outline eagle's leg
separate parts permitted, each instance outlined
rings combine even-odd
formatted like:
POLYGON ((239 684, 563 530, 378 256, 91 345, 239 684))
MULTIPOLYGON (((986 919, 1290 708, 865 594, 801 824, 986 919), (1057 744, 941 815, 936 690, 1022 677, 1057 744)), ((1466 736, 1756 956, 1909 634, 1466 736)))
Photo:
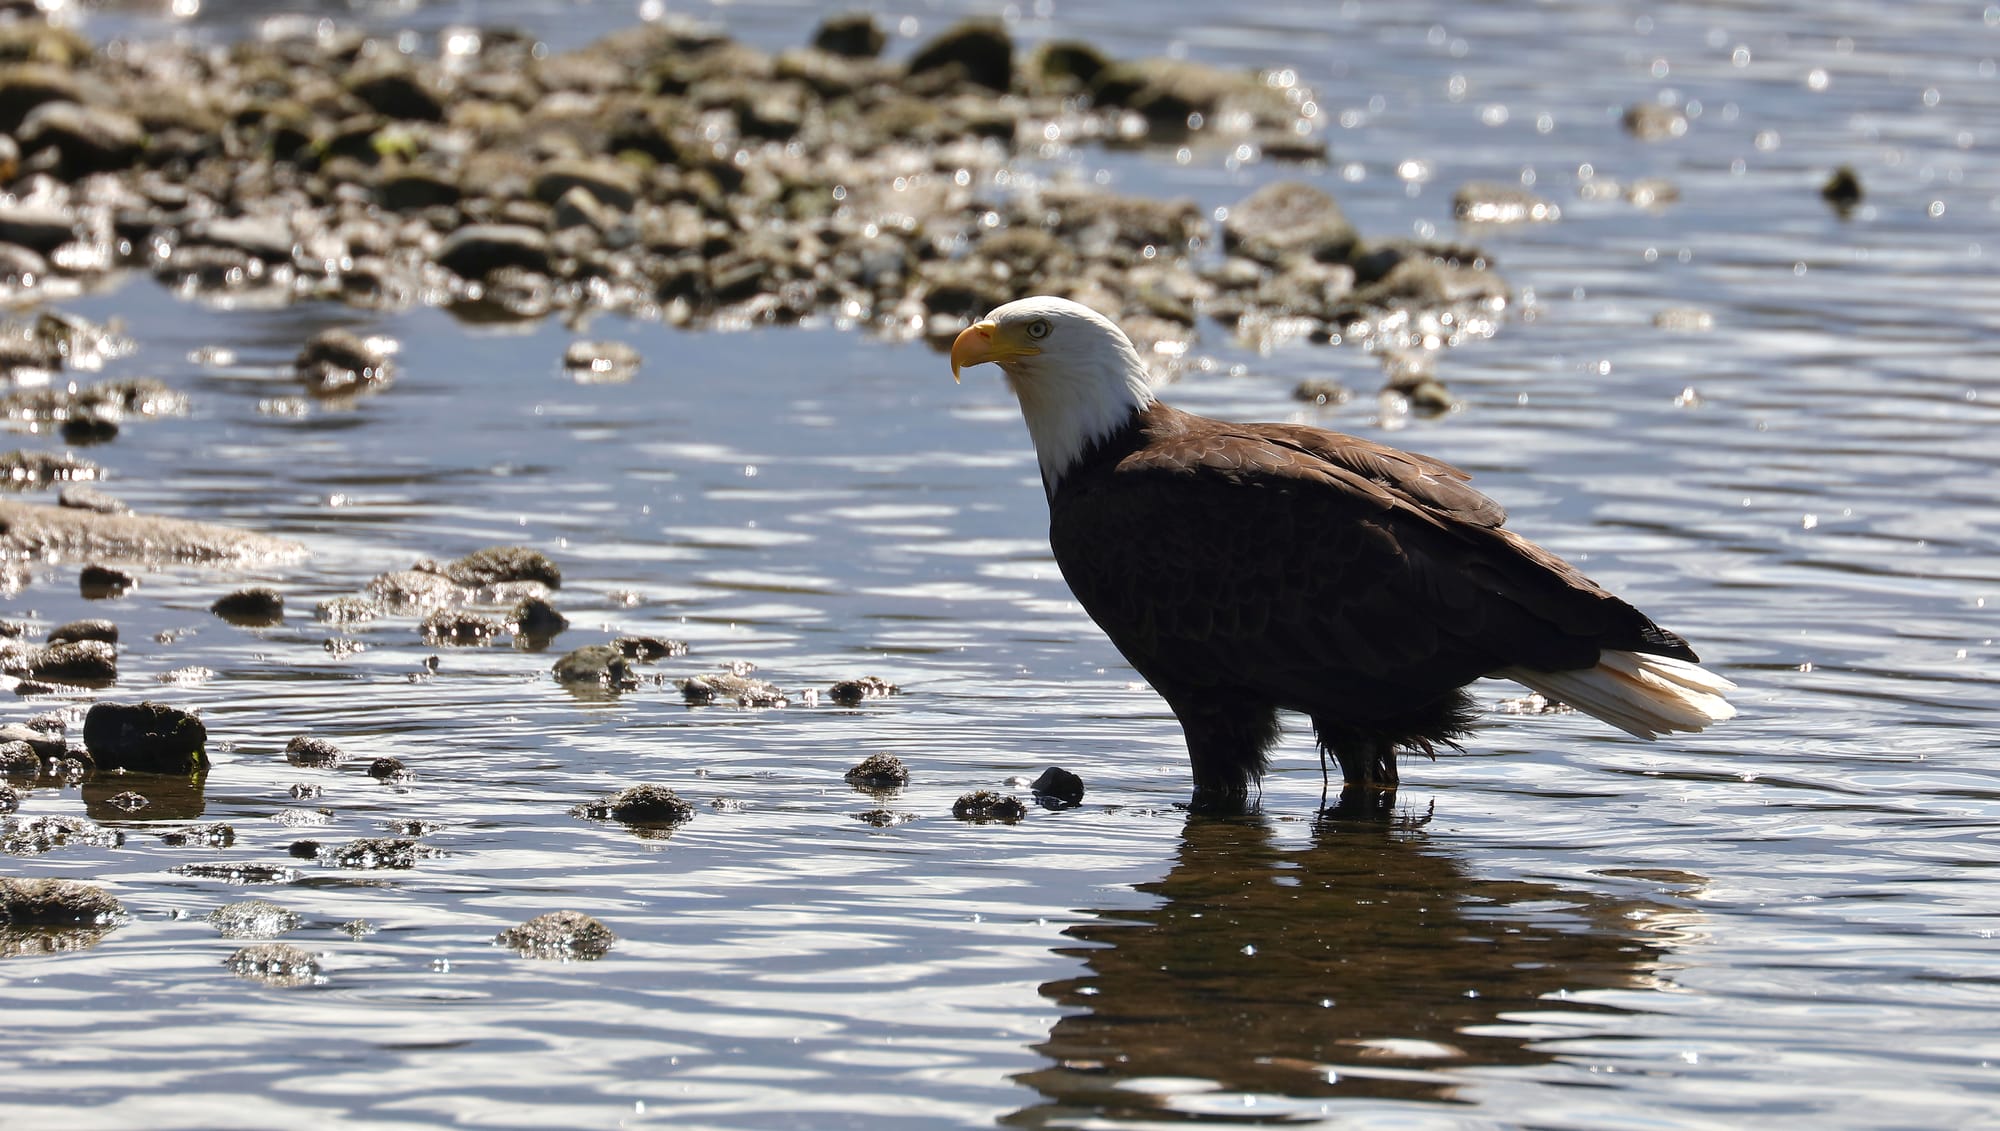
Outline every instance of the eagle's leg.
POLYGON ((1319 725, 1316 719, 1315 726, 1317 740, 1323 757, 1329 753, 1339 763, 1346 787, 1362 787, 1386 790, 1396 790, 1399 781, 1395 740, 1381 736, 1360 734, 1319 725))
POLYGON ((1164 695, 1182 725, 1185 735, 1194 781, 1193 807, 1212 810, 1241 810, 1247 799, 1250 786, 1262 777, 1267 767, 1267 752, 1280 734, 1274 707, 1226 693, 1164 695))

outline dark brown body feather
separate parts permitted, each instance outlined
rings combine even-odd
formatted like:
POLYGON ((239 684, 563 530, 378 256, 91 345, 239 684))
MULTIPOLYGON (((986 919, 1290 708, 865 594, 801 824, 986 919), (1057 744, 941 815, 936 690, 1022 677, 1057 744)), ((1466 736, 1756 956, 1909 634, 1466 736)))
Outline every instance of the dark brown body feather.
POLYGON ((1688 645, 1551 554, 1502 528, 1504 512, 1449 465, 1353 437, 1300 425, 1224 423, 1155 403, 1086 454, 1050 490, 1051 540, 1056 560, 1079 602, 1175 712, 1186 732, 1198 801, 1229 805, 1263 772, 1280 708, 1309 714, 1322 749, 1338 759, 1349 782, 1393 785, 1396 748, 1427 750, 1462 735, 1472 714, 1465 683, 1507 667, 1554 671, 1592 667, 1606 648, 1696 660, 1688 645))

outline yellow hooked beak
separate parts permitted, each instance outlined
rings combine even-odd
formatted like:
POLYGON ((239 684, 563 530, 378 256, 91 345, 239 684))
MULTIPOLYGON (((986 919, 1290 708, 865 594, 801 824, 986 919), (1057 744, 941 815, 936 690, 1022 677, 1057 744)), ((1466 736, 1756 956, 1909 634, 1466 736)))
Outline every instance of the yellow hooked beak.
POLYGON ((1038 354, 1040 350, 1020 340, 1016 329, 1004 329, 992 320, 984 320, 969 326, 956 337, 950 353, 954 382, 959 381, 961 368, 988 362, 1004 362, 1017 357, 1038 354))

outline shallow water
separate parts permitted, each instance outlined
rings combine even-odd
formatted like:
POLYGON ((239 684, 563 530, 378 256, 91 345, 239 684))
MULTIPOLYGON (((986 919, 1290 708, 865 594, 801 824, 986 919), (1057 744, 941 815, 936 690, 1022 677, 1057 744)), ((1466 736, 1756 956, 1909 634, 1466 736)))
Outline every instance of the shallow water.
MULTIPOLYGON (((1429 421, 1384 410, 1367 351, 1286 343, 1263 355, 1210 324, 1171 400, 1220 415, 1319 422, 1424 450, 1472 470, 1524 531, 1641 605, 1741 685, 1742 717, 1706 735, 1646 745, 1579 717, 1491 714, 1467 751, 1411 764, 1390 822, 1322 819, 1319 766, 1302 734, 1287 742, 1254 817, 1190 819, 1178 727, 1071 602, 1047 554, 1034 462, 1007 392, 984 370, 954 388, 940 355, 835 326, 698 334, 600 317, 582 330, 635 344, 646 364, 630 385, 575 385, 558 371, 571 327, 469 328, 436 311, 224 310, 182 302, 141 277, 62 309, 124 320, 140 349, 106 374, 158 376, 194 397, 190 417, 138 425, 89 452, 138 510, 234 522, 307 542, 309 564, 240 574, 164 569, 109 603, 76 597, 74 562, 40 569, 9 617, 111 616, 124 630, 118 696, 198 706, 219 745, 199 816, 236 827, 231 849, 166 846, 182 820, 126 820, 73 790, 37 789, 21 814, 97 815, 126 842, 4 862, 8 874, 92 878, 134 912, 91 950, 0 961, 2 1126, 1066 1126, 1335 1121, 1345 1126, 1969 1126, 1993 1119, 2000 1086, 2000 755, 1995 607, 2000 607, 2000 254, 1999 13, 1968 4, 1454 6, 1270 4, 1223 24, 1202 5, 1109 5, 1021 19, 1021 37, 1082 36, 1117 52, 1296 67, 1331 119, 1332 166, 1305 174, 1333 190, 1364 233, 1454 236, 1485 246, 1522 299, 1500 331, 1439 361, 1462 409, 1429 421), (548 654, 424 646, 408 617, 356 627, 366 652, 334 659, 310 608, 384 571, 502 541, 541 547, 564 567, 562 649, 636 631, 687 640, 691 654, 646 670, 681 676, 741 658, 790 690, 872 672, 905 689, 859 708, 689 709, 669 687, 593 701, 554 684, 548 654), (402 378, 383 394, 299 419, 261 414, 306 335, 334 324, 399 338, 402 378), (306 919, 285 940, 322 955, 324 984, 284 991, 237 978, 207 911, 258 894, 306 919), (1055 762, 1085 777, 1087 803, 1010 826, 957 823, 950 801, 1055 762), (497 930, 559 907, 590 912, 620 936, 598 962, 531 962, 491 945, 497 930), (671 784, 703 809, 667 840, 571 818, 570 805, 640 780, 671 784), (1556 225, 1461 230, 1449 217, 1459 183, 1529 177, 1564 213, 1556 225), (287 857, 290 842, 375 836, 408 819, 438 824, 410 871, 349 871, 287 857), (277 629, 233 629, 206 612, 214 597, 249 582, 281 588, 291 616, 277 629), (1618 127, 1626 105, 1666 97, 1689 105, 1686 137, 1645 144, 1618 127), (886 803, 846 787, 841 772, 876 750, 902 756, 914 781, 886 803), (1583 181, 1669 179, 1681 199, 1654 211, 1578 193, 1583 181), (281 751, 300 732, 333 739, 358 760, 337 772, 293 768, 281 751), (168 871, 191 862, 287 865, 295 880, 251 886, 168 871), (1855 167, 1870 196, 1842 220, 1816 194, 1834 165, 1855 167), (1289 394, 1302 377, 1336 378, 1362 395, 1337 410, 1304 410, 1289 394), (1654 314, 1689 305, 1713 314, 1706 333, 1655 328, 1654 314), (359 769, 388 754, 417 775, 399 788, 359 769), (855 816, 884 806, 914 819, 879 829, 855 816), (216 674, 191 686, 158 679, 192 664, 216 674), (224 367, 187 360, 213 344, 238 354, 224 367)), ((1297 169, 1193 153, 1080 151, 1051 165, 1220 208, 1297 169)), ((564 47, 624 24, 630 10, 536 3, 360 13, 376 23, 518 22, 564 47)), ((806 5, 734 4, 703 12, 764 47, 803 42, 818 16, 806 5)), ((239 13, 213 9, 194 34, 234 34, 239 13)), ((128 14, 91 29, 166 34, 128 14)), ((965 6, 915 12, 925 35, 965 6)))

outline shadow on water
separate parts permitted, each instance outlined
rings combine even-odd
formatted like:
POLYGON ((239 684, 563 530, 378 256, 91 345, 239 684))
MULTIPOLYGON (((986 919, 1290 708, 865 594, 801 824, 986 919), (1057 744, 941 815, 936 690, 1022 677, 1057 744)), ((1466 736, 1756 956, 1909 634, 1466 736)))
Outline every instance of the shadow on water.
POLYGON ((1069 1011, 1036 1049, 1054 1063, 1018 1077, 1046 1099, 1002 1120, 1013 1127, 1065 1124, 1080 1118, 1144 1120, 1180 1116, 1250 1122, 1289 1121, 1300 1117, 1295 1104, 1243 1105, 1243 1098, 1461 1102, 1459 1069, 1551 1065, 1559 1056, 1542 1045, 1558 1031, 1540 1021, 1619 1011, 1572 995, 1646 986, 1671 937, 1644 921, 1668 907, 1528 882, 1475 877, 1459 858, 1431 844, 1419 820, 1348 816, 1336 809, 1321 815, 1305 848, 1284 845, 1263 817, 1189 817, 1176 863, 1166 878, 1138 887, 1163 901, 1149 912, 1115 911, 1064 932, 1084 945, 1059 951, 1083 959, 1088 973, 1043 985, 1040 992, 1069 1011))

